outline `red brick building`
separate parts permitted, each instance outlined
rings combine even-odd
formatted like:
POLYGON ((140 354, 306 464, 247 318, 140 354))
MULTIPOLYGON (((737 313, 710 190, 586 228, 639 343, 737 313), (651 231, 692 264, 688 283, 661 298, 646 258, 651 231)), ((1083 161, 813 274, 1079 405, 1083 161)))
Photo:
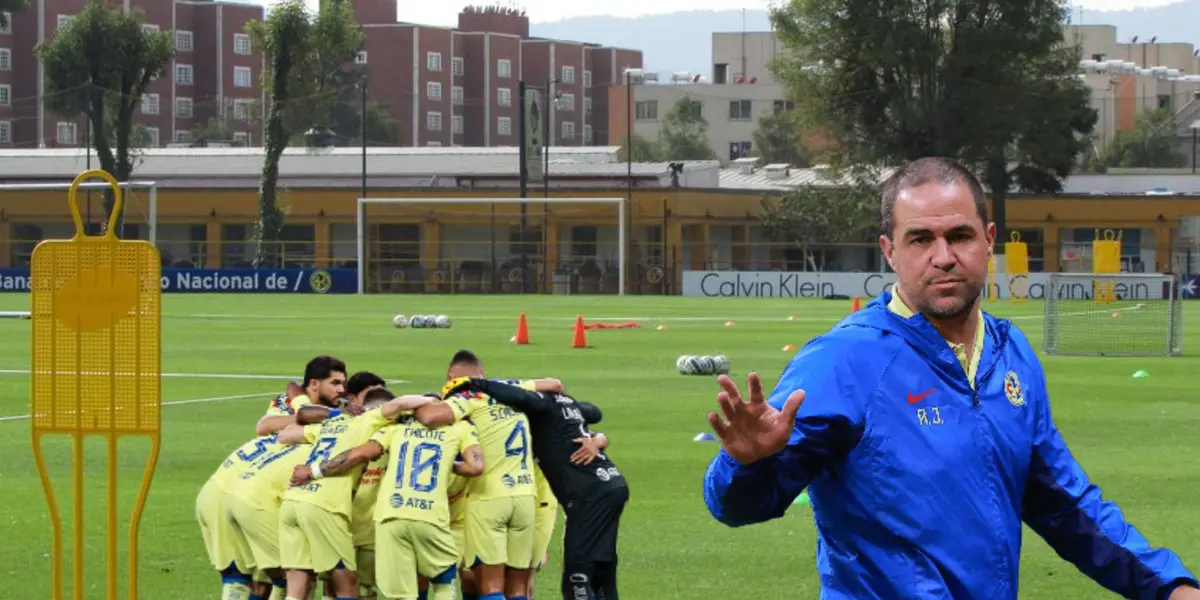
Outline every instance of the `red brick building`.
MULTIPOLYGON (((261 141, 261 126, 253 117, 263 100, 260 82, 262 59, 252 48, 244 27, 248 21, 264 19, 263 7, 251 3, 205 0, 125 0, 111 5, 143 9, 147 28, 174 32, 176 55, 166 73, 149 87, 135 121, 146 128, 153 146, 187 138, 194 126, 207 124, 210 118, 223 119, 223 127, 237 141, 257 146, 261 141)), ((0 148, 77 147, 85 143, 86 121, 61 118, 46 109, 41 101, 45 89, 39 63, 33 54, 33 47, 53 37, 55 30, 83 8, 84 0, 31 0, 27 9, 11 16, 10 27, 0 30, 0 148)))
POLYGON ((551 106, 553 146, 583 146, 608 140, 608 86, 620 83, 625 68, 642 68, 642 52, 579 42, 530 38, 528 17, 503 8, 468 9, 459 14, 457 29, 396 22, 396 0, 354 0, 357 16, 366 33, 365 51, 358 59, 369 69, 368 99, 380 103, 398 124, 400 146, 514 146, 518 144, 518 84, 523 80, 530 86, 545 89, 548 83, 561 97, 558 107, 551 106))

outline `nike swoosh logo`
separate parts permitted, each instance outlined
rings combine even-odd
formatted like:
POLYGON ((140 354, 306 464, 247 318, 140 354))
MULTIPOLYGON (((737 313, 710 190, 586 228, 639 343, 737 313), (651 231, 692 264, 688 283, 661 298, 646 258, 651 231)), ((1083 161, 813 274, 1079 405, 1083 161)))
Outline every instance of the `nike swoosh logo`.
POLYGON ((907 400, 909 404, 914 404, 920 402, 937 389, 932 389, 918 395, 914 395, 910 391, 907 396, 907 400))

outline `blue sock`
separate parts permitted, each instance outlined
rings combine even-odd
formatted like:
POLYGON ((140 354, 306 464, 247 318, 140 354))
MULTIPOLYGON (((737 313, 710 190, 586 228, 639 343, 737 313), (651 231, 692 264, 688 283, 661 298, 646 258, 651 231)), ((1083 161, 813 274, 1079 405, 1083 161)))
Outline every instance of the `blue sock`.
POLYGON ((505 597, 503 593, 495 593, 491 594, 484 595, 479 597, 479 600, 505 600, 505 597))
POLYGON ((471 594, 463 593, 462 596, 462 600, 480 600, 480 597, 476 594, 471 594))
POLYGON ((426 591, 419 591, 417 596, 417 600, 428 600, 428 592, 426 591))
POLYGON ((248 596, 248 600, 265 600, 267 599, 262 596, 254 594, 252 594, 248 596))
POLYGON ((517 596, 519 597, 514 597, 508 600, 528 600, 530 599, 526 596, 517 596))
POLYGON ((339 597, 335 600, 358 600, 354 598, 343 597, 339 597))

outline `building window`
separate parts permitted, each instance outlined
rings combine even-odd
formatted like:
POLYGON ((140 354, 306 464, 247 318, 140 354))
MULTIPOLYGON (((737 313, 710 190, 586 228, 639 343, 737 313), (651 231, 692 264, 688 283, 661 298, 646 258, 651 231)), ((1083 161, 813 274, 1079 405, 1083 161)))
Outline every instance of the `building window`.
POLYGON ((11 106, 11 88, 9 84, 0 85, 0 106, 11 106))
POLYGON ((453 115, 452 118, 452 133, 458 135, 463 134, 464 130, 464 123, 463 116, 459 115, 453 115))
POLYGON ((183 118, 192 118, 194 113, 194 106, 192 98, 188 97, 177 97, 175 103, 175 116, 183 118))
POLYGON ((0 26, 0 35, 4 35, 11 34, 12 13, 5 11, 2 13, 5 18, 4 20, 4 24, 0 26))
POLYGON ((512 77, 512 62, 508 59, 499 59, 497 62, 497 76, 501 78, 508 78, 512 77))
POLYGON ((12 142, 11 121, 0 121, 0 144, 7 144, 12 142))
POLYGON ((432 111, 427 113, 426 129, 429 131, 442 131, 442 113, 432 111))
POLYGON ((777 115, 794 110, 795 106, 794 101, 775 100, 773 106, 774 114, 777 115))
POLYGON ((657 102, 656 100, 635 101, 635 120, 642 121, 654 121, 658 119, 657 102))
POLYGON ((499 117, 497 121, 497 133, 500 135, 511 135, 511 117, 499 117))
POLYGON ((251 55, 251 39, 248 34, 240 33, 235 33, 233 37, 234 53, 240 55, 251 55))
POLYGON ((463 57, 452 57, 452 76, 461 76, 465 75, 465 65, 463 57))
POLYGON ((141 113, 145 115, 158 115, 160 112, 160 96, 156 93, 144 93, 141 98, 141 113))
POLYGON ((427 52, 427 71, 439 72, 443 69, 441 53, 435 52, 427 52))
POLYGON ((510 88, 497 88, 497 101, 499 106, 507 107, 512 105, 512 94, 510 88))
POLYGON ((752 142, 748 141, 743 141, 739 142, 730 142, 729 160, 731 161, 746 157, 750 157, 752 152, 752 142))
POLYGON ((192 31, 180 30, 175 31, 175 47, 177 52, 191 52, 193 49, 193 35, 192 31))
POLYGON ((575 81, 575 68, 572 66, 563 66, 561 69, 561 79, 562 83, 567 84, 573 84, 575 81))
POLYGON ((583 74, 583 85, 585 89, 590 88, 592 85, 593 78, 592 71, 586 69, 583 74))
POLYGON ((574 94, 562 94, 557 108, 566 112, 572 112, 576 110, 575 98, 574 94))
POLYGON ((587 145, 593 144, 593 128, 589 125, 584 125, 583 130, 583 142, 587 145))
POLYGON ((147 140, 147 146, 153 148, 160 147, 160 136, 159 129, 156 127, 143 126, 142 128, 145 132, 147 140))
POLYGON ((464 105, 464 89, 460 86, 452 86, 452 105, 464 105))
POLYGON ((179 85, 189 86, 193 84, 193 66, 189 64, 177 64, 175 68, 175 73, 176 83, 179 85))
POLYGON ((428 99, 438 101, 442 100, 442 85, 438 82, 428 82, 426 93, 428 99))
POLYGON ((585 114, 591 115, 593 109, 593 103, 592 98, 588 97, 584 97, 584 108, 585 114))
POLYGON ((70 21, 72 15, 68 15, 59 14, 57 17, 57 23, 56 28, 60 29, 66 26, 70 21))
POLYGON ((244 147, 249 146, 250 142, 250 136, 248 132, 234 132, 232 137, 235 145, 239 145, 244 147))
POLYGON ((234 87, 252 87, 252 73, 250 67, 234 67, 233 74, 234 87))
POLYGON ((177 143, 186 143, 192 141, 192 136, 190 130, 175 130, 174 134, 173 141, 177 143))
POLYGON ((156 33, 160 32, 160 27, 155 24, 143 24, 142 27, 143 34, 156 33))
POLYGON ((76 123, 70 122, 58 122, 57 125, 56 139, 57 143, 67 145, 74 145, 76 142, 76 123))
POLYGON ((575 123, 567 121, 561 124, 561 133, 562 139, 567 140, 574 140, 576 131, 575 128, 575 123))
POLYGON ((442 143, 439 141, 428 141, 426 144, 427 147, 441 147, 442 143))
POLYGON ((234 119, 245 121, 251 119, 251 110, 255 100, 239 99, 235 99, 233 103, 234 119))
POLYGON ((12 71, 11 49, 7 48, 0 48, 0 71, 12 71))
POLYGON ((368 55, 367 51, 358 51, 355 58, 355 64, 362 65, 368 64, 368 55))
POLYGON ((752 120, 752 100, 731 100, 729 104, 729 120, 752 120))

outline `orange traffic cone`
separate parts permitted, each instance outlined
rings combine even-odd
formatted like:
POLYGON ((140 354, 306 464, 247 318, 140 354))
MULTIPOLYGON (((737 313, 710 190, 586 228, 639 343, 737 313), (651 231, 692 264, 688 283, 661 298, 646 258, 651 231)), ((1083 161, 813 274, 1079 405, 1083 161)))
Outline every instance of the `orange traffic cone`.
POLYGON ((582 315, 577 315, 577 317, 574 328, 573 344, 572 345, 573 348, 584 348, 588 347, 586 333, 586 329, 582 315))
POLYGON ((858 312, 861 308, 861 300, 859 296, 854 296, 852 302, 852 312, 858 312))
POLYGON ((519 317, 514 343, 521 345, 526 345, 530 344, 526 313, 522 312, 519 317))

